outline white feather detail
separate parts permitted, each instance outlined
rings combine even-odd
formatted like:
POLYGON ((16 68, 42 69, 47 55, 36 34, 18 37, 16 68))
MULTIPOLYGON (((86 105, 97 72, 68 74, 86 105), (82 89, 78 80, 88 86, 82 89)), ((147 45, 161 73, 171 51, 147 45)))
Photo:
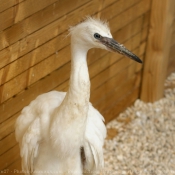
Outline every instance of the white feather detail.
POLYGON ((34 159, 37 155, 39 142, 41 138, 40 135, 40 119, 38 118, 36 118, 32 123, 28 129, 27 130, 23 137, 21 147, 21 153, 23 169, 26 173, 30 175, 34 170, 34 159))
POLYGON ((106 136, 106 128, 103 122, 104 120, 103 116, 90 104, 89 107, 87 122, 86 130, 85 134, 85 138, 88 143, 89 144, 85 144, 85 148, 86 164, 85 168, 89 168, 90 166, 92 169, 91 165, 88 165, 89 162, 88 159, 89 158, 93 157, 95 165, 94 169, 102 169, 104 165, 103 154, 103 148, 104 140, 106 136), (90 146, 88 149, 87 145, 91 145, 90 146), (91 156, 88 154, 92 154, 91 156), (89 150, 90 148, 90 152, 89 150))

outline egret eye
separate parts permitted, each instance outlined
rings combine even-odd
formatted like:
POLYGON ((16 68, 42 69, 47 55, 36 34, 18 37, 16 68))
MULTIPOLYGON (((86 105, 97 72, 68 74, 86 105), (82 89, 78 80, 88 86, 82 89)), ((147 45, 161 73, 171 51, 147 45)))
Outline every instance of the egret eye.
POLYGON ((94 38, 99 39, 101 38, 101 35, 97 33, 95 33, 94 36, 94 38))

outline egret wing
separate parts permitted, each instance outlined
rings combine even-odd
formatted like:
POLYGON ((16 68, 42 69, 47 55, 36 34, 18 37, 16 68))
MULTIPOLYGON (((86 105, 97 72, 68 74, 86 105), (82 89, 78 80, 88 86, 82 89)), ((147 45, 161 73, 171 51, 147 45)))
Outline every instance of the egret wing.
POLYGON ((21 144, 21 148, 20 153, 22 160, 22 168, 25 173, 29 175, 34 171, 34 160, 37 156, 39 145, 40 139, 41 141, 40 124, 40 119, 38 118, 36 118, 31 124, 28 128, 24 135, 23 136, 21 144))
POLYGON ((27 106, 22 110, 21 114, 17 119, 15 129, 15 133, 16 139, 19 143, 20 147, 20 152, 22 159, 22 164, 23 170, 26 174, 30 174, 34 169, 33 164, 34 166, 34 161, 38 154, 39 145, 41 140, 48 136, 49 127, 52 116, 54 109, 60 105, 66 94, 66 93, 62 92, 52 91, 47 93, 46 93, 39 96, 34 100, 27 106))
POLYGON ((106 128, 104 124, 104 119, 102 115, 90 104, 89 109, 88 115, 86 128, 85 135, 85 139, 86 139, 84 148, 86 160, 85 168, 86 170, 99 169, 103 168, 104 164, 103 154, 103 150, 104 140, 106 136, 106 128))

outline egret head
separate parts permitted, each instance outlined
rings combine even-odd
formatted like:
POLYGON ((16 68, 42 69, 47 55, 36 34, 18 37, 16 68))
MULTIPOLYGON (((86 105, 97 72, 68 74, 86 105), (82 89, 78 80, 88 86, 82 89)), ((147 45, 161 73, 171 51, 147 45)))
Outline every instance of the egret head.
POLYGON ((92 48, 99 48, 115 52, 117 52, 126 56, 140 63, 142 63, 142 62, 137 56, 127 49, 121 44, 114 40, 112 36, 109 28, 107 23, 98 19, 90 18, 90 17, 86 19, 86 20, 79 24, 75 26, 70 28, 70 32, 72 40, 73 43, 77 43, 79 46, 80 47, 86 48, 86 50, 88 50, 92 48))

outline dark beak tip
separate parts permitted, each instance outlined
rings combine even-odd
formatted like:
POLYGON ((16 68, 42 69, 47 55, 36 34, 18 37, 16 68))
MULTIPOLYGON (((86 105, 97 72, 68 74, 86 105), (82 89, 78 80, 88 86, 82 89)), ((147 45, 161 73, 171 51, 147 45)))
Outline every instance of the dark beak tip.
POLYGON ((143 64, 143 61, 140 59, 138 59, 137 62, 141 64, 143 64))
POLYGON ((137 56, 133 54, 134 55, 130 56, 131 59, 141 64, 144 62, 137 56))

